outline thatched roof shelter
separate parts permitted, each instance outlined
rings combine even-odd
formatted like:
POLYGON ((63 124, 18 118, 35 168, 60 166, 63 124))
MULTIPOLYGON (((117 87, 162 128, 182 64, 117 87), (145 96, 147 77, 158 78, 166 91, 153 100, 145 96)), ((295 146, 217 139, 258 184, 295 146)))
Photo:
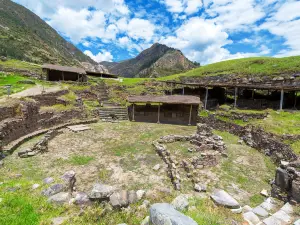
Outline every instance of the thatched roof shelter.
POLYGON ((171 95, 173 96, 167 95, 169 96, 134 96, 128 97, 128 102, 133 103, 155 103, 174 104, 194 105, 199 105, 200 103, 200 98, 195 96, 179 95, 171 95))
POLYGON ((86 72, 84 69, 75 67, 71 67, 58 65, 48 64, 44 64, 42 67, 42 69, 52 70, 64 72, 69 72, 71 73, 84 74, 85 76, 86 72))

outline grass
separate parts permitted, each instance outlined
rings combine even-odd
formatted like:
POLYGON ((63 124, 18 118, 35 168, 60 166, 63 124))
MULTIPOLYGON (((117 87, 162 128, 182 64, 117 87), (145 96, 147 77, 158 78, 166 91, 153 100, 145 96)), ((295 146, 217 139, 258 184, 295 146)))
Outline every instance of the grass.
POLYGON ((300 118, 300 113, 298 112, 286 112, 284 111, 280 112, 274 111, 270 111, 270 115, 264 120, 256 120, 251 122, 251 124, 262 127, 263 128, 267 131, 280 135, 287 134, 296 135, 300 133, 300 122, 299 124, 300 118))
POLYGON ((75 104, 76 102, 77 97, 75 93, 72 91, 68 91, 70 92, 60 97, 62 98, 62 99, 69 102, 71 104, 75 104))
POLYGON ((300 140, 295 142, 294 142, 290 144, 292 148, 297 155, 300 155, 300 140))
POLYGON ((255 207, 257 202, 261 203, 261 198, 257 198, 262 189, 270 190, 269 179, 273 179, 276 167, 272 162, 270 158, 260 153, 256 150, 244 145, 237 144, 239 139, 238 137, 226 132, 215 131, 216 134, 222 136, 227 147, 228 158, 221 161, 220 167, 214 169, 215 173, 220 175, 219 183, 215 184, 221 188, 226 189, 233 184, 237 185, 238 187, 246 192, 249 198, 244 197, 239 201, 250 205, 255 207))
POLYGON ((7 95, 7 90, 5 87, 5 85, 12 85, 11 90, 11 94, 13 94, 27 89, 34 86, 33 84, 22 84, 18 83, 19 81, 28 80, 33 80, 19 75, 8 75, 1 73, 0 74, 0 97, 3 96, 7 95))
POLYGON ((181 77, 193 77, 210 76, 225 75, 234 74, 238 77, 249 76, 255 76, 257 77, 268 76, 272 77, 277 76, 281 76, 281 74, 288 74, 290 75, 297 72, 300 72, 300 56, 295 56, 291 57, 281 58, 259 57, 251 58, 247 58, 232 60, 225 61, 207 65, 189 71, 184 73, 169 76, 161 78, 158 78, 158 80, 177 80, 181 77))
POLYGON ((190 207, 194 206, 196 210, 191 210, 186 212, 187 215, 191 217, 200 225, 217 225, 232 224, 233 220, 237 222, 242 222, 241 216, 236 214, 232 214, 230 210, 220 207, 215 207, 214 203, 213 202, 206 199, 199 199, 195 198, 191 200, 190 201, 190 207))
POLYGON ((74 105, 68 104, 69 105, 57 104, 56 105, 50 106, 43 106, 39 109, 43 112, 60 112, 73 110, 75 108, 74 105))
POLYGON ((87 165, 90 161, 94 160, 94 157, 90 156, 72 156, 69 160, 69 162, 73 165, 87 165))
POLYGON ((5 61, 1 61, 0 59, 0 68, 14 69, 25 70, 38 73, 39 74, 43 73, 42 72, 41 66, 37 64, 32 63, 18 60, 12 59, 5 61))

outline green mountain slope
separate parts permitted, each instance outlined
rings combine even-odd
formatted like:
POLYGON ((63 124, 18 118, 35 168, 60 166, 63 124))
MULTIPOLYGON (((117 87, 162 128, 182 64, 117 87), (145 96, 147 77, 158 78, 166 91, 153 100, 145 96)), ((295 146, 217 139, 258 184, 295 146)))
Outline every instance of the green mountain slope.
POLYGON ((193 63, 184 56, 181 51, 168 47, 168 46, 156 43, 151 48, 147 49, 142 52, 135 58, 117 63, 101 62, 111 73, 119 75, 125 77, 152 77, 152 78, 165 76, 190 70, 199 66, 197 63, 193 63))
POLYGON ((293 57, 279 58, 263 57, 251 58, 247 58, 232 60, 225 61, 207 65, 199 68, 194 69, 184 73, 178 74, 173 75, 162 78, 159 80, 174 80, 179 79, 185 77, 194 77, 219 76, 230 76, 238 78, 247 77, 276 77, 280 76, 284 77, 289 76, 300 73, 300 56, 291 56, 293 57))
POLYGON ((95 62, 83 53, 72 44, 63 39, 58 33, 45 22, 36 15, 24 7, 9 0, 0 0, 0 55, 16 59, 28 61, 41 64, 42 63, 55 63, 65 65, 79 65, 79 62, 83 62, 87 61, 94 64, 95 62))

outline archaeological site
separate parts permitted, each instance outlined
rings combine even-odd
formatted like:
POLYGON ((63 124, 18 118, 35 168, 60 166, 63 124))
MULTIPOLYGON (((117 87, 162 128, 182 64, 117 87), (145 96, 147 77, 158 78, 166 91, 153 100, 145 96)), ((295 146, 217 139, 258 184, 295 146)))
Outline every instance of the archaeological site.
POLYGON ((94 0, 84 1, 0 0, 0 225, 300 225, 300 55, 300 1, 209 0, 94 0))

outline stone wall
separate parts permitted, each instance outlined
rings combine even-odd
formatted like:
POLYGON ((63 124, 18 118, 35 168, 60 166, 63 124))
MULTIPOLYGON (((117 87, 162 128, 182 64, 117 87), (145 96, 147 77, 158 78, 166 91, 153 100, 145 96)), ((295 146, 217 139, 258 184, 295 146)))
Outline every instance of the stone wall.
POLYGON ((0 121, 1 121, 8 118, 15 117, 17 113, 18 105, 13 105, 15 106, 0 106, 0 121))
POLYGON ((83 117, 82 111, 78 110, 73 110, 61 112, 60 113, 48 112, 39 113, 39 103, 33 101, 29 102, 21 102, 20 107, 21 113, 15 117, 5 119, 0 122, 0 142, 3 146, 25 135, 40 129, 51 127, 74 119, 79 118, 78 119, 83 117))
POLYGON ((251 126, 247 126, 245 127, 218 119, 213 115, 208 116, 210 117, 200 117, 199 119, 201 123, 206 123, 214 129, 222 131, 226 131, 240 137, 248 145, 271 157, 277 164, 282 160, 289 161, 293 161, 297 159, 297 155, 293 151, 289 145, 282 142, 276 135, 269 133, 265 132, 263 129, 251 126))
POLYGON ((42 95, 30 96, 30 98, 35 100, 38 104, 40 106, 51 106, 57 104, 61 104, 63 103, 61 99, 59 99, 59 97, 68 93, 70 91, 66 90, 61 90, 61 91, 49 93, 43 94, 42 95))

